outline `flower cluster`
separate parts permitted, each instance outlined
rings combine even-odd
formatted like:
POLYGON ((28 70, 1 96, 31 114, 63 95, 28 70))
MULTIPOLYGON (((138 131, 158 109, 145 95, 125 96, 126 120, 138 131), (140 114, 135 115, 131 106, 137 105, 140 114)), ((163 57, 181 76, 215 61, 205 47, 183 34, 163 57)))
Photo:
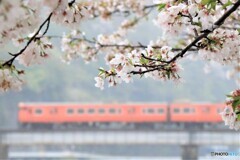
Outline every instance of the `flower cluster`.
MULTIPOLYGON (((136 75, 157 80, 180 80, 179 73, 182 67, 178 64, 179 60, 185 57, 189 51, 197 51, 199 56, 209 61, 214 61, 224 65, 232 65, 235 71, 228 75, 239 74, 240 46, 239 24, 240 14, 240 1, 236 0, 186 0, 182 1, 168 0, 154 0, 150 2, 146 0, 139 1, 133 0, 83 0, 79 1, 75 0, 43 0, 39 1, 33 0, 18 0, 12 1, 4 0, 0 0, 0 43, 4 46, 10 42, 20 49, 17 53, 9 53, 10 59, 0 63, 0 91, 6 91, 10 89, 19 89, 23 82, 21 76, 24 71, 18 71, 15 67, 15 59, 20 64, 26 66, 42 63, 49 55, 50 51, 53 47, 48 38, 61 38, 61 48, 64 54, 62 59, 66 62, 82 57, 86 63, 97 59, 97 54, 102 53, 105 57, 106 64, 109 69, 99 69, 99 74, 95 79, 96 83, 95 86, 103 90, 105 81, 107 81, 109 87, 114 86, 123 82, 128 83, 133 82, 133 76, 136 75), (92 20, 100 17, 105 20, 111 20, 114 14, 124 16, 124 20, 120 22, 117 29, 111 33, 107 35, 100 34, 93 38, 89 39, 79 28, 82 21, 87 19, 92 20), (128 31, 132 29, 143 19, 146 19, 154 17, 154 23, 164 31, 163 37, 151 42, 144 44, 137 42, 131 42, 128 37, 128 31), (65 34, 61 37, 57 35, 51 36, 47 36, 47 32, 52 22, 69 27, 71 30, 70 34, 65 34), (153 11, 158 9, 157 15, 153 11), (30 36, 26 36, 32 33, 34 33, 30 36), (48 17, 44 20, 41 18, 48 17), (175 35, 179 35, 177 39, 175 35)), ((239 95, 239 89, 231 94, 226 108, 222 114, 224 121, 232 128, 239 129, 240 124, 239 107, 240 102, 239 95)))
POLYGON ((21 73, 22 74, 24 73, 21 71, 17 71, 13 69, 5 68, 1 69, 0 67, 0 93, 3 92, 5 92, 9 90, 18 90, 16 91, 20 90, 23 83, 23 81, 21 77, 21 73))
POLYGON ((238 32, 238 31, 225 30, 221 29, 217 29, 205 39, 202 40, 199 44, 201 49, 199 51, 199 55, 203 57, 205 58, 203 59, 214 61, 223 64, 238 64, 240 59, 240 36, 238 32))
POLYGON ((94 60, 96 59, 97 49, 92 45, 89 42, 85 41, 84 36, 85 34, 79 31, 80 30, 75 30, 70 33, 71 34, 65 35, 63 36, 61 46, 64 53, 64 54, 62 57, 63 61, 69 63, 70 61, 79 57, 81 57, 86 61, 84 62, 89 62, 94 60))
POLYGON ((104 19, 109 19, 115 11, 116 12, 120 12, 128 14, 129 12, 133 12, 141 15, 142 14, 143 14, 144 1, 140 1, 126 0, 117 1, 119 0, 99 0, 97 1, 93 0, 89 0, 91 1, 86 1, 82 3, 83 5, 87 6, 91 16, 94 17, 99 16, 103 18, 104 19))
POLYGON ((89 13, 87 8, 86 7, 76 3, 73 1, 69 3, 68 4, 68 0, 62 0, 58 1, 54 1, 59 3, 55 4, 54 3, 49 1, 48 3, 50 3, 52 9, 53 7, 53 21, 59 24, 75 28, 79 27, 79 25, 82 20, 83 19, 89 17, 89 13))
POLYGON ((227 7, 234 3, 236 1, 232 0, 226 1, 222 1, 221 0, 222 4, 219 4, 215 1, 210 1, 192 0, 184 1, 162 0, 155 0, 154 2, 155 4, 159 4, 159 9, 160 11, 158 15, 158 18, 154 21, 157 26, 161 27, 164 31, 164 33, 169 34, 175 35, 180 34, 184 32, 188 34, 193 34, 193 32, 196 36, 198 34, 202 31, 208 30, 212 30, 215 26, 214 27, 214 22, 223 14, 227 7))
POLYGON ((0 44, 4 44, 9 42, 12 39, 19 38, 20 36, 24 36, 24 34, 28 34, 29 32, 33 32, 33 31, 39 23, 40 7, 41 5, 35 4, 38 2, 32 3, 31 2, 33 1, 27 1, 29 2, 23 1, 14 1, 2 0, 0 4, 0 24, 1 22, 0 31, 0 44))
POLYGON ((177 34, 183 30, 184 24, 188 23, 188 19, 184 17, 181 17, 180 14, 184 14, 184 15, 188 13, 187 9, 187 5, 181 3, 175 6, 170 6, 166 7, 164 11, 161 11, 158 15, 158 17, 156 21, 155 20, 155 24, 163 29, 165 33, 177 34))
POLYGON ((36 64, 41 64, 44 60, 45 59, 49 57, 49 53, 53 47, 51 43, 49 42, 48 38, 44 37, 45 38, 36 38, 26 49, 18 58, 19 65, 20 64, 21 64, 25 66, 28 66, 36 64))
POLYGON ((107 62, 110 68, 108 71, 100 69, 99 77, 95 78, 97 87, 102 88, 104 84, 103 81, 106 77, 109 83, 109 86, 115 86, 123 81, 127 83, 133 82, 132 75, 136 74, 143 75, 147 78, 149 77, 158 80, 166 80, 168 79, 177 80, 181 77, 178 74, 181 68, 177 63, 168 63, 174 56, 174 54, 169 46, 164 46, 159 49, 154 49, 153 46, 149 46, 143 50, 133 50, 127 54, 121 53, 115 54, 110 57, 108 57, 107 62))
POLYGON ((221 114, 222 118, 225 122, 225 125, 228 125, 230 128, 231 129, 239 130, 240 128, 240 89, 237 90, 233 92, 229 95, 228 96, 228 100, 227 98, 226 105, 227 105, 223 112, 221 114))

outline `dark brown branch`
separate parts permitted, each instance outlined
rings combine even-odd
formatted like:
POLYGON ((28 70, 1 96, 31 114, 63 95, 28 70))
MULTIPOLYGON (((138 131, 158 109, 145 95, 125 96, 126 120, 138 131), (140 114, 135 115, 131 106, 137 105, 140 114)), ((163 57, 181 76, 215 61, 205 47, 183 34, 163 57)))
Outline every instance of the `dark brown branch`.
POLYGON ((35 39, 39 37, 37 37, 40 32, 46 23, 47 23, 47 26, 45 31, 44 32, 42 36, 44 36, 46 34, 49 27, 50 22, 52 15, 52 13, 50 13, 46 20, 42 23, 36 32, 29 40, 24 48, 19 51, 19 52, 15 54, 11 54, 13 57, 9 60, 2 64, 2 66, 12 66, 12 64, 16 58, 22 54, 34 40, 37 40, 35 39))
POLYGON ((142 71, 131 71, 130 74, 137 75, 138 74, 142 75, 146 73, 152 72, 160 69, 163 69, 163 67, 157 67, 159 66, 156 67, 148 70, 142 71))
MULTIPOLYGON (((107 14, 112 15, 113 15, 117 13, 122 13, 126 16, 128 16, 132 13, 131 12, 130 10, 124 11, 122 11, 118 9, 115 10, 107 14)), ((145 11, 149 9, 152 9, 158 7, 158 4, 153 4, 155 5, 148 5, 144 6, 142 10, 145 11)), ((101 16, 99 14, 95 14, 94 13, 93 18, 97 18, 101 16)))
POLYGON ((47 24, 46 28, 41 37, 43 37, 47 32, 50 26, 51 19, 52 13, 51 13, 47 19, 47 24))
POLYGON ((190 50, 193 46, 196 46, 198 42, 204 38, 205 38, 217 28, 221 26, 225 21, 233 12, 237 10, 237 9, 240 5, 240 0, 238 1, 226 12, 225 13, 219 20, 215 22, 213 27, 211 31, 209 30, 205 31, 204 33, 199 36, 192 42, 179 53, 174 57, 170 60, 169 61, 165 61, 165 63, 171 63, 176 61, 179 57, 183 57, 186 52, 190 50))
MULTIPOLYGON (((100 48, 123 48, 140 49, 144 49, 148 47, 147 45, 144 45, 141 43, 139 41, 137 45, 132 44, 134 45, 129 44, 124 45, 114 44, 102 44, 99 42, 95 40, 91 40, 85 37, 81 38, 72 38, 73 42, 75 40, 84 41, 89 43, 93 45, 99 45, 100 48)), ((53 35, 51 36, 47 36, 45 37, 52 38, 64 38, 61 36, 57 36, 53 35)), ((160 49, 163 47, 161 46, 156 45, 154 46, 150 46, 154 49, 160 49)), ((183 49, 179 48, 173 48, 172 51, 177 52, 177 51, 181 51, 183 49)), ((191 49, 188 51, 196 51, 196 49, 191 49)), ((159 60, 154 60, 157 61, 159 60)))
POLYGON ((221 0, 217 0, 220 5, 221 3, 222 7, 224 5, 222 1, 221 0))
POLYGON ((161 59, 155 59, 148 57, 147 57, 143 54, 140 55, 145 59, 152 61, 160 62, 164 63, 166 61, 162 61, 161 59))
POLYGON ((207 31, 199 36, 191 43, 178 54, 172 59, 169 61, 166 62, 168 63, 175 62, 179 57, 183 57, 186 52, 194 46, 201 40, 204 38, 205 38, 217 28, 221 26, 225 21, 233 12, 237 10, 237 9, 240 5, 240 0, 239 0, 226 12, 225 13, 219 20, 215 22, 213 27, 211 31, 207 31))
MULTIPOLYGON (((13 63, 16 58, 22 54, 23 54, 23 53, 28 47, 32 42, 43 37, 47 32, 50 26, 51 18, 53 14, 53 13, 52 11, 44 22, 43 22, 35 33, 28 41, 24 48, 19 51, 18 53, 14 54, 10 54, 12 57, 13 55, 13 57, 1 65, 4 66, 12 66, 13 63), (40 37, 37 37, 42 29, 45 25, 46 24, 47 24, 46 28, 43 33, 40 37)), ((75 2, 75 0, 73 0, 67 4, 70 6, 72 6, 75 2)))
POLYGON ((67 6, 71 7, 75 2, 75 0, 73 0, 67 4, 69 5, 67 6))
MULTIPOLYGON (((224 13, 220 19, 215 22, 213 27, 212 30, 208 30, 203 33, 197 37, 196 37, 194 41, 193 41, 187 46, 179 53, 174 57, 171 60, 167 61, 162 61, 160 62, 165 63, 165 66, 170 65, 168 64, 173 63, 180 58, 182 58, 192 47, 197 46, 197 43, 204 38, 208 38, 206 37, 216 29, 219 28, 232 13, 237 10, 240 5, 240 0, 238 0, 229 10, 224 13)), ((160 65, 156 65, 156 68, 151 69, 140 73, 134 72, 130 72, 133 74, 142 74, 154 71, 160 69, 164 68, 162 64, 160 65), (159 66, 161 67, 158 67, 159 66)), ((160 60, 154 59, 154 61, 158 61, 160 60)), ((147 58, 149 59, 149 57, 144 57, 147 58)))
POLYGON ((155 4, 153 5, 149 5, 144 7, 143 10, 146 10, 151 8, 155 8, 159 6, 159 4, 155 4))

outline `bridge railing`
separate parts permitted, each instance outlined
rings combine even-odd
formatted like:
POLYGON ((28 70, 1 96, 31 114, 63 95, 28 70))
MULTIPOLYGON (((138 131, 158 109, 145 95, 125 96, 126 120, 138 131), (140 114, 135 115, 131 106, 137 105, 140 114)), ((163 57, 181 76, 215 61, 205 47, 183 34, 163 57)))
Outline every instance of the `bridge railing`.
POLYGON ((170 131, 172 132, 150 131, 133 131, 129 132, 119 131, 108 131, 110 132, 99 131, 91 132, 93 131, 78 132, 74 132, 68 131, 70 132, 19 132, 21 133, 15 132, 6 133, 2 134, 2 141, 1 143, 9 145, 44 145, 73 144, 162 144, 185 145, 191 144, 196 145, 240 145, 240 133, 238 132, 192 132, 184 131, 178 132, 170 131))

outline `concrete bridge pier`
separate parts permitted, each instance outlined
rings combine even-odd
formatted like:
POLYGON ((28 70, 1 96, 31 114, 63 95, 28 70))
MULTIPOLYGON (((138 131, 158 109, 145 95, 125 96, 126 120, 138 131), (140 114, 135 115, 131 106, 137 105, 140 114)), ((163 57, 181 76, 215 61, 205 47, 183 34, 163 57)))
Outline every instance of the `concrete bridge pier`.
POLYGON ((198 146, 196 145, 183 145, 182 147, 181 145, 182 153, 182 160, 198 160, 198 146))
POLYGON ((7 160, 8 158, 8 146, 6 145, 4 145, 0 143, 0 160, 7 160))

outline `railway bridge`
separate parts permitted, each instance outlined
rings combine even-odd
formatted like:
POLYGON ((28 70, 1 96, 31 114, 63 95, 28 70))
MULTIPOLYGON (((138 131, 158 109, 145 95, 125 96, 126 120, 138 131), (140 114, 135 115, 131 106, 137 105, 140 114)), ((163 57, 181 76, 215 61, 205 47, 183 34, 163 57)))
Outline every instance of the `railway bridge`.
POLYGON ((79 130, 66 131, 60 130, 56 130, 52 131, 48 130, 43 131, 15 130, 2 130, 0 133, 0 159, 3 160, 8 159, 8 148, 11 146, 33 146, 66 145, 123 145, 130 144, 143 145, 148 144, 173 145, 177 145, 181 146, 182 150, 182 160, 196 160, 198 156, 198 147, 201 146, 218 145, 235 146, 240 147, 240 133, 238 132, 226 130, 211 130, 207 131, 195 130, 171 130, 149 131, 119 131, 106 131, 95 131, 87 130, 83 131, 79 130))

